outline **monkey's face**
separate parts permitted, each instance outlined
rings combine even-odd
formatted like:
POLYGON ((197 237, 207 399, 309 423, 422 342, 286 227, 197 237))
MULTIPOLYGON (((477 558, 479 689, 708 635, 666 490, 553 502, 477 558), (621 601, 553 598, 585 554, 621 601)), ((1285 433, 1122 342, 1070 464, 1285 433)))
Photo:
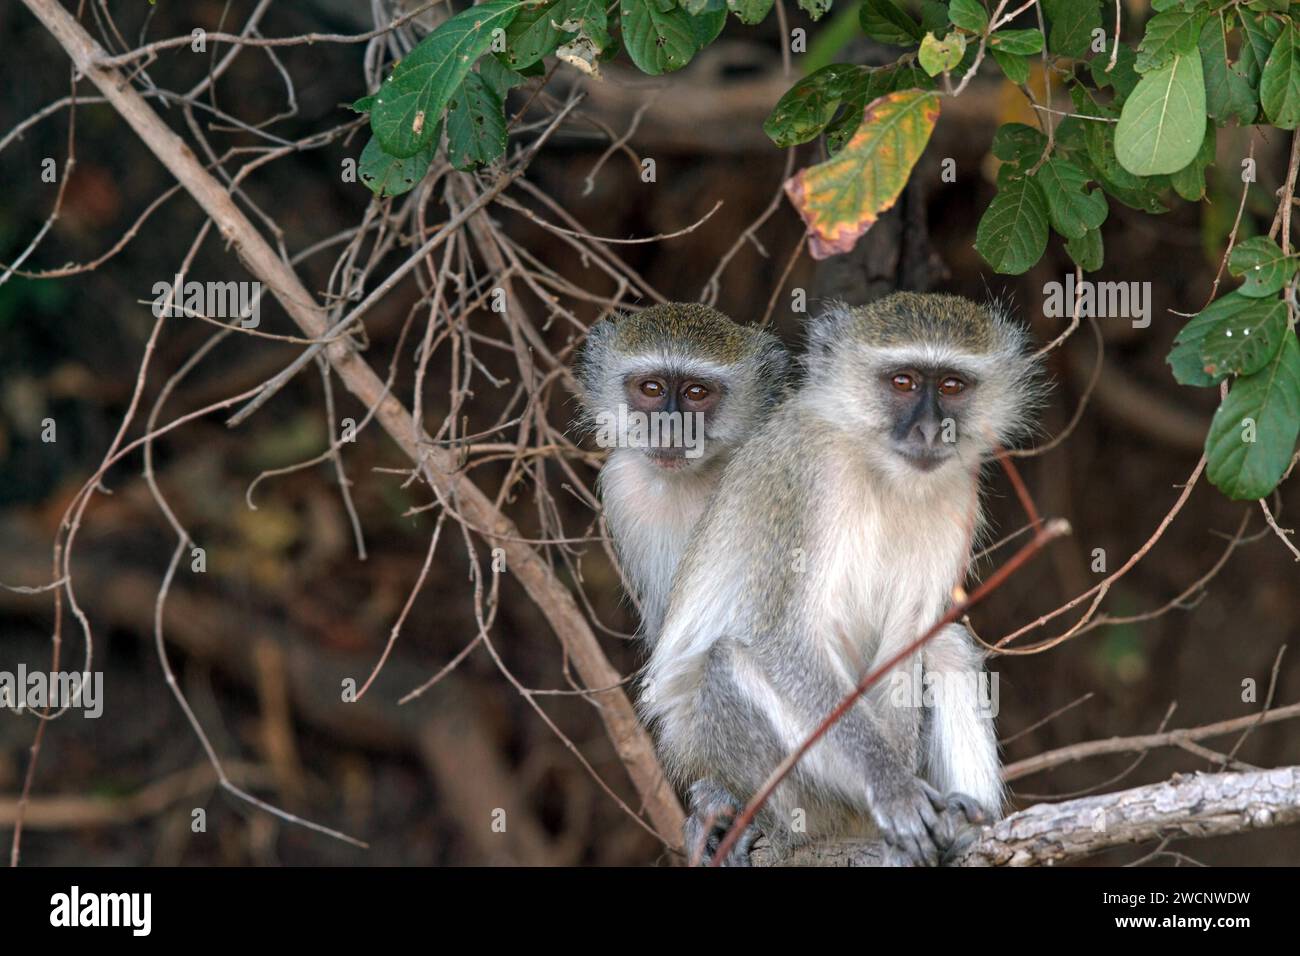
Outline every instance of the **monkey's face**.
POLYGON ((889 448, 909 467, 922 472, 932 472, 957 459, 962 431, 979 385, 969 370, 933 365, 906 364, 886 367, 881 374, 878 386, 880 403, 885 406, 889 448))
POLYGON ((995 309, 983 309, 951 296, 916 296, 906 293, 860 309, 833 308, 812 324, 805 364, 808 375, 800 400, 862 450, 865 466, 905 488, 933 490, 978 469, 995 450, 1026 435, 1044 390, 1038 354, 1027 353, 1025 331, 995 309))
POLYGON ((936 480, 976 470, 1000 438, 999 422, 1004 416, 1009 391, 999 385, 996 369, 987 357, 947 347, 922 345, 890 348, 872 344, 845 348, 819 372, 822 408, 837 413, 844 427, 862 447, 868 467, 907 487, 931 488, 936 480))
POLYGON ((639 448, 656 467, 666 470, 687 469, 702 462, 716 452, 710 445, 726 390, 725 384, 718 378, 665 370, 628 374, 624 380, 625 404, 635 419, 628 429, 627 442, 629 446, 639 448))

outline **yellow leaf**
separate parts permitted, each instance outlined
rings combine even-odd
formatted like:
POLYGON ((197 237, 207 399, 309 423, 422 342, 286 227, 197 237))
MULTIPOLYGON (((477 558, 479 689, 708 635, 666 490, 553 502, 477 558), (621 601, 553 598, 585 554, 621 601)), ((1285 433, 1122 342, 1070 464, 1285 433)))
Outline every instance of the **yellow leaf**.
POLYGON ((808 227, 811 254, 816 260, 850 251, 860 236, 896 201, 930 137, 941 107, 936 93, 908 89, 883 96, 866 105, 863 121, 854 136, 835 156, 823 163, 801 170, 784 184, 786 193, 808 227))

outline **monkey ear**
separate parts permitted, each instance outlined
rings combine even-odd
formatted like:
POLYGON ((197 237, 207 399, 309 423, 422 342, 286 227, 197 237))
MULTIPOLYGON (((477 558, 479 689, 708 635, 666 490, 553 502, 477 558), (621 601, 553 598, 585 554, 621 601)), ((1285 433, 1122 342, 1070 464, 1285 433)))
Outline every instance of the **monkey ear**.
POLYGON ((832 299, 821 313, 808 321, 807 328, 808 342, 807 353, 808 357, 820 357, 829 351, 837 342, 841 341, 848 324, 852 318, 852 311, 846 303, 832 299))
POLYGON ((588 392, 598 387, 601 374, 605 371, 611 353, 613 340, 617 330, 616 325, 617 319, 614 315, 599 321, 590 327, 578 355, 574 370, 578 379, 588 392))
POLYGON ((777 340, 765 352, 764 360, 766 367, 772 377, 784 381, 789 375, 791 360, 790 354, 777 340))

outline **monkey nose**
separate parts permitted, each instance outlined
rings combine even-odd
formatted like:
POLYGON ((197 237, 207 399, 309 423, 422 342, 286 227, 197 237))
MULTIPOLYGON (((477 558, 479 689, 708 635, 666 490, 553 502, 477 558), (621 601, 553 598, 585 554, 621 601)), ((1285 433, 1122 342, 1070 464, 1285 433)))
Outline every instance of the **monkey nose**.
POLYGON ((938 444, 941 430, 941 424, 937 421, 925 421, 917 423, 915 431, 923 440, 927 448, 933 448, 938 444))

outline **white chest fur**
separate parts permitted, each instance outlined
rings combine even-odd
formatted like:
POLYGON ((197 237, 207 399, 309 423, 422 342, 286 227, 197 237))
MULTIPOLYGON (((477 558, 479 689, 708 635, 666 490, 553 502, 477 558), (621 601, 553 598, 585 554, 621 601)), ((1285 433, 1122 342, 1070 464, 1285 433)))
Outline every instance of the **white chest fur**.
POLYGON ((963 581, 978 514, 975 484, 969 475, 959 473, 930 486, 903 490, 867 480, 863 474, 844 473, 829 478, 841 487, 828 490, 822 500, 828 503, 816 515, 816 539, 822 542, 811 557, 807 606, 819 623, 812 633, 826 635, 828 657, 855 683, 869 667, 914 640, 940 617, 951 601, 952 589, 963 581))
POLYGON ((642 608, 643 632, 653 638, 662 623, 673 576, 692 535, 698 526, 716 484, 716 474, 703 474, 697 467, 665 471, 634 449, 617 449, 601 471, 600 488, 606 515, 627 580, 642 608))

